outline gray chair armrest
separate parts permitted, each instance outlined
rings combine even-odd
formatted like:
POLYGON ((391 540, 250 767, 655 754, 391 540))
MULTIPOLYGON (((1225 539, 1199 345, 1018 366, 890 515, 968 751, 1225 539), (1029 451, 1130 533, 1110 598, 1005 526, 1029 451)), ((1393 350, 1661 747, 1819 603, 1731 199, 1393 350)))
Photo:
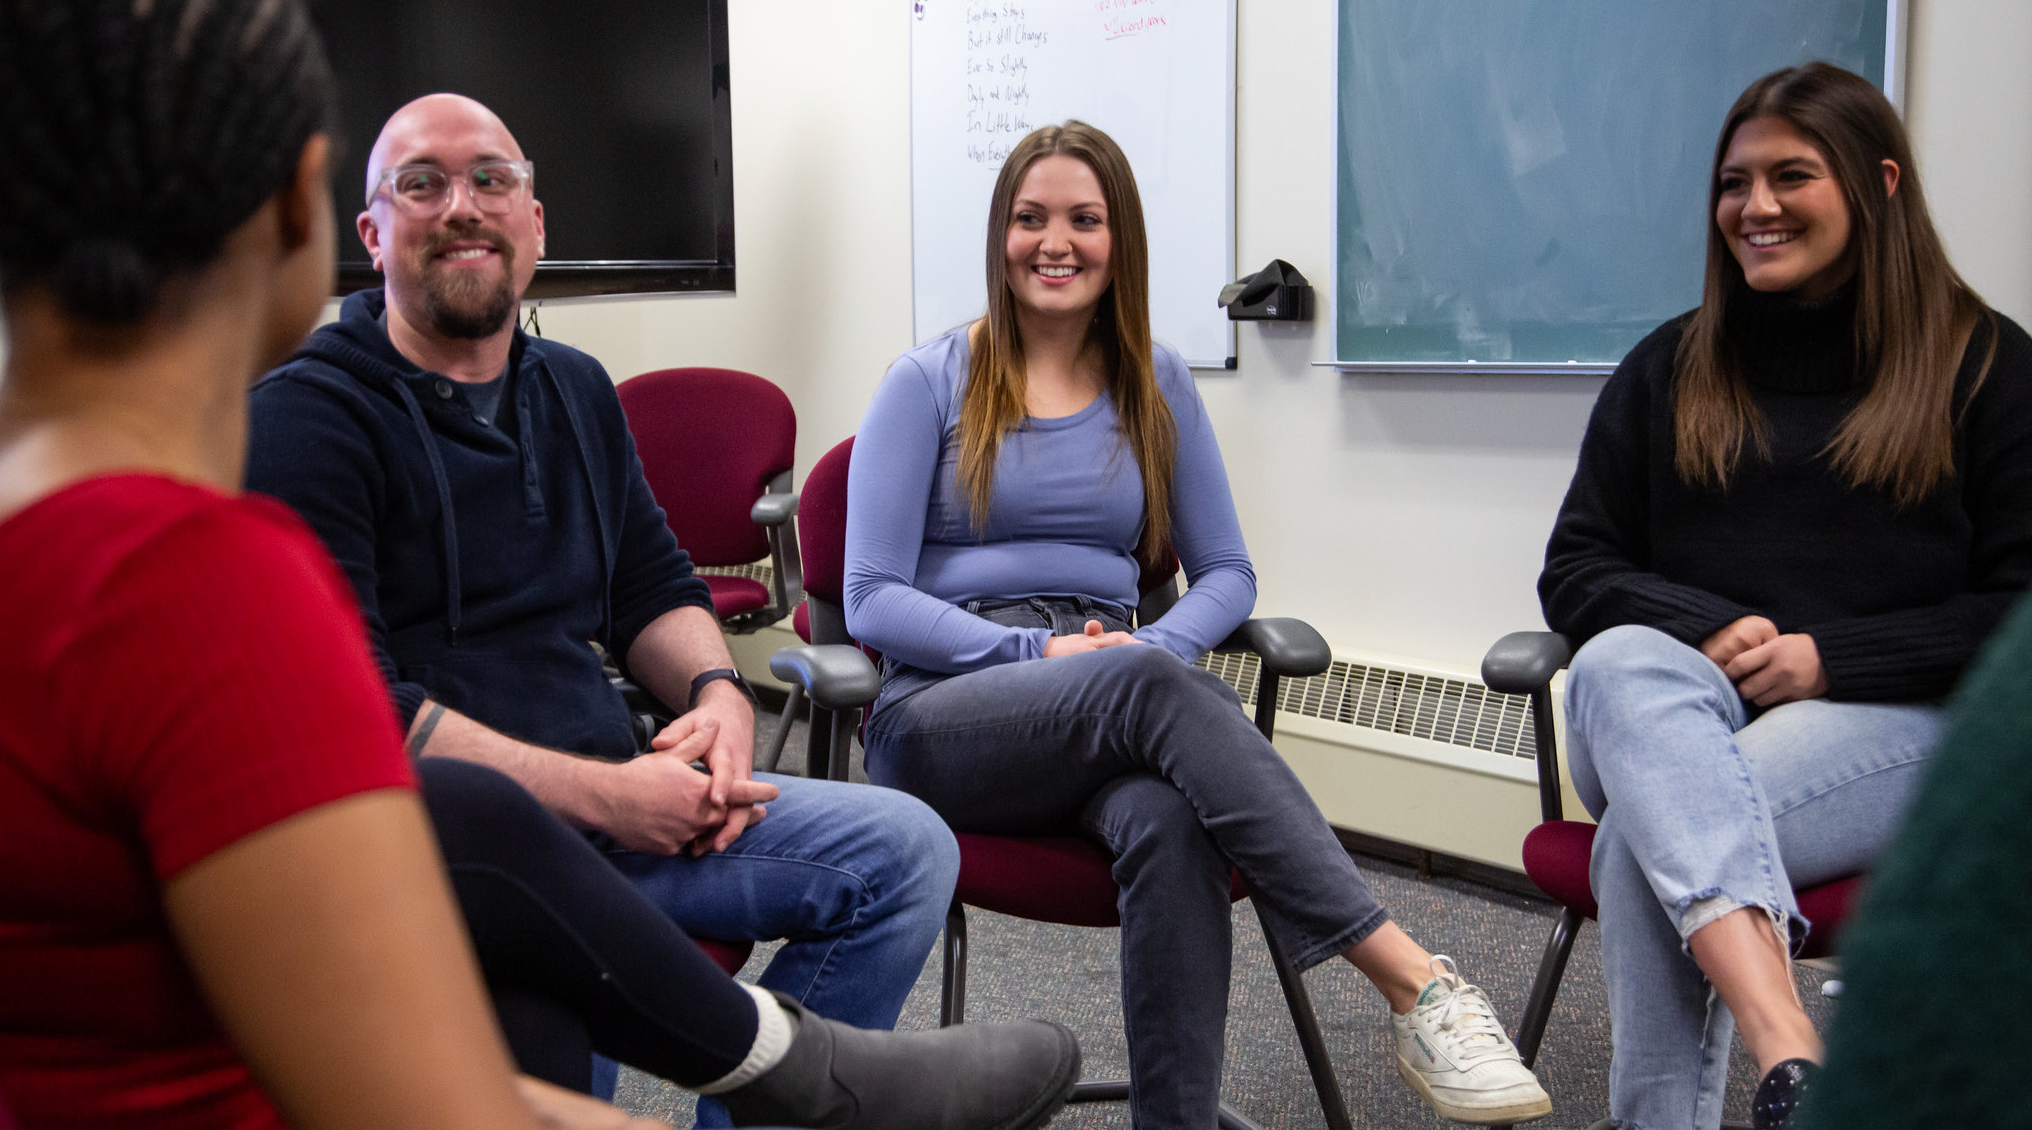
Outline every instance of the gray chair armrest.
POLYGON ((1482 679, 1494 692, 1529 696, 1542 820, 1553 821, 1563 819, 1563 801, 1559 778, 1558 753, 1550 687, 1551 676, 1568 664, 1573 649, 1564 635, 1547 631, 1512 632, 1498 640, 1485 655, 1482 666, 1482 679))
POLYGON ((1497 641, 1486 653, 1481 670, 1483 682, 1495 691, 1513 694, 1527 694, 1548 684, 1555 673, 1566 666, 1571 656, 1571 646, 1562 634, 1545 631, 1523 631, 1508 634, 1497 641))
POLYGON ((1306 622, 1293 618, 1272 617, 1248 620, 1217 647, 1216 651, 1247 651, 1256 653, 1260 658, 1264 669, 1281 676, 1305 677, 1325 672, 1331 664, 1331 652, 1325 639, 1306 622))
POLYGON ((779 679, 801 685, 815 705, 826 710, 844 710, 865 706, 877 697, 881 688, 880 676, 866 654, 849 644, 791 646, 780 649, 771 656, 770 671, 779 679))
POLYGON ((795 493, 770 493, 762 495, 752 506, 750 516, 752 521, 760 525, 778 526, 789 520, 797 511, 799 495, 795 493))

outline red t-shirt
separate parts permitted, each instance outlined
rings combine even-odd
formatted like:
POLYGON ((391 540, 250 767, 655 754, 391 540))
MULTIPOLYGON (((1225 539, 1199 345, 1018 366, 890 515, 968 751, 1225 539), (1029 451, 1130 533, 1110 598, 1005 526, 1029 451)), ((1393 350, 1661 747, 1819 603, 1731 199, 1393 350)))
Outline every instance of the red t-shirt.
POLYGON ((259 829, 321 804, 372 789, 414 786, 350 590, 312 534, 282 506, 142 474, 91 479, 46 497, 0 524, 0 999, 0 1093, 24 1127, 268 1128, 282 1123, 198 994, 161 911, 161 887, 183 869, 259 829))

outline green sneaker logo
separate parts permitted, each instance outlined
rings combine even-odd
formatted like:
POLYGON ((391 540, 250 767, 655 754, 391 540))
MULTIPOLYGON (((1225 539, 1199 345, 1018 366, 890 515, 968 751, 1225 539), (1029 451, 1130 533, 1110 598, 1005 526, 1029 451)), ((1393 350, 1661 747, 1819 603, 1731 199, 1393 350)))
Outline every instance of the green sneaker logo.
POLYGON ((1414 1039, 1422 1053, 1426 1056, 1428 1063, 1436 1063, 1437 1058, 1435 1054, 1426 1043, 1419 1034, 1413 1033, 1414 1039))

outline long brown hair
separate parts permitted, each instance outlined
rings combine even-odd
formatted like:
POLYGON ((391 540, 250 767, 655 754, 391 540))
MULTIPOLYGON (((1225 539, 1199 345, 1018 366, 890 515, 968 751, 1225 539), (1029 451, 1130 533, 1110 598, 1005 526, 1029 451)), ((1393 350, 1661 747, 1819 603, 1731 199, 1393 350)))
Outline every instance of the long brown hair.
POLYGON ((1853 486, 1886 489, 1901 508, 1917 502, 1953 473, 1954 382, 1976 323, 1990 322, 1989 349, 1976 380, 1986 374, 1995 349, 1994 317, 1950 265, 1927 209, 1905 132, 1888 100, 1866 79, 1829 64, 1816 62, 1779 70, 1752 83, 1731 108, 1717 143, 1710 183, 1707 251, 1702 303, 1685 328, 1676 356, 1675 464, 1682 481, 1725 488, 1747 442, 1761 455, 1768 453, 1765 421, 1751 399, 1736 351, 1725 332, 1729 307, 1749 286, 1715 219, 1720 195, 1719 171, 1738 127, 1755 117, 1779 117, 1804 134, 1828 162, 1848 210, 1851 234, 1844 255, 1853 263, 1856 297, 1855 354, 1869 386, 1823 451, 1853 486), (1900 171, 1894 193, 1884 193, 1881 162, 1889 158, 1900 171))
POLYGON ((1026 356, 1016 320, 1015 298, 1006 281, 1006 238, 1015 196, 1028 170, 1043 157, 1064 155, 1078 159, 1092 170, 1101 186, 1111 240, 1110 283, 1089 330, 1089 341, 1100 350, 1120 428, 1140 469, 1147 520, 1135 555, 1147 564, 1169 550, 1171 518, 1171 482, 1177 439, 1175 420, 1156 382, 1148 312, 1148 249, 1140 198, 1129 163, 1117 144, 1106 133, 1076 119, 1034 130, 1016 145, 1000 170, 991 199, 986 245, 987 311, 982 331, 975 335, 958 424, 959 454, 957 472, 977 531, 985 524, 999 450, 1005 435, 1026 420, 1026 356))

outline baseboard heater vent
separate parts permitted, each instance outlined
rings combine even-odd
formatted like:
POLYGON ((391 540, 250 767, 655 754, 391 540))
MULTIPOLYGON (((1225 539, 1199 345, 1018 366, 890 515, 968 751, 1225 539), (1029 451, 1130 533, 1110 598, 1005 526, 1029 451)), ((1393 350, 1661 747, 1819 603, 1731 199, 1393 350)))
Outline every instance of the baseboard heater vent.
MULTIPOLYGON (((1335 659, 1326 673, 1306 678, 1284 680, 1279 690, 1278 710, 1312 718, 1526 760, 1536 759, 1528 697, 1495 692, 1479 682, 1335 659)), ((1260 661, 1254 654, 1213 652, 1197 662, 1234 687, 1248 707, 1256 705, 1260 661)))

